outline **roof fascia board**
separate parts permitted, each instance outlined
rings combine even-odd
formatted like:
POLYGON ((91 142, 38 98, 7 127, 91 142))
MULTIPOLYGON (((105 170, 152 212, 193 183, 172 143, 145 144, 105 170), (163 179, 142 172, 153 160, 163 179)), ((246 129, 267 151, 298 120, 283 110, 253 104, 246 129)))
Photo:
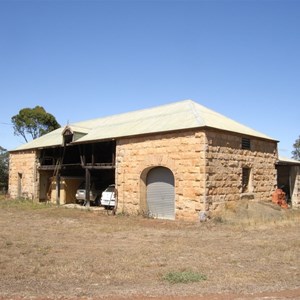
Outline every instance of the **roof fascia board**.
POLYGON ((212 130, 217 131, 225 132, 238 135, 242 137, 249 137, 262 140, 271 141, 278 143, 280 141, 271 138, 267 138, 261 137, 255 135, 251 135, 238 132, 231 131, 208 126, 203 126, 203 128, 212 130))
POLYGON ((278 143, 279 141, 270 138, 270 139, 265 138, 252 135, 245 134, 237 132, 229 131, 207 126, 201 126, 199 127, 195 127, 183 129, 156 132, 152 133, 147 133, 141 134, 131 135, 116 137, 107 138, 103 139, 99 139, 88 141, 81 142, 79 141, 75 141, 71 143, 72 145, 89 144, 96 142, 100 142, 116 140, 131 138, 136 138, 140 137, 153 136, 159 134, 163 134, 178 133, 183 132, 194 131, 198 129, 199 131, 203 131, 207 130, 223 132, 237 135, 241 137, 249 137, 261 140, 269 141, 278 143))

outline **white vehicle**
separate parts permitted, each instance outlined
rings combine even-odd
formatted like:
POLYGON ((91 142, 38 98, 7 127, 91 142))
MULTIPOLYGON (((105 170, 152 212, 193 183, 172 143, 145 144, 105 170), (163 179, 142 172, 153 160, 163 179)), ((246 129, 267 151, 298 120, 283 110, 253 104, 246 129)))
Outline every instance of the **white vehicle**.
MULTIPOLYGON (((98 206, 100 201, 99 202, 101 194, 104 188, 102 188, 100 187, 98 182, 94 181, 92 181, 90 188, 90 199, 91 203, 98 206)), ((85 182, 82 182, 80 186, 78 188, 75 195, 77 202, 83 205, 86 205, 86 189, 85 182)))
POLYGON ((101 200, 101 206, 103 206, 107 209, 114 209, 116 206, 116 193, 115 184, 111 184, 113 185, 109 185, 102 193, 101 200))

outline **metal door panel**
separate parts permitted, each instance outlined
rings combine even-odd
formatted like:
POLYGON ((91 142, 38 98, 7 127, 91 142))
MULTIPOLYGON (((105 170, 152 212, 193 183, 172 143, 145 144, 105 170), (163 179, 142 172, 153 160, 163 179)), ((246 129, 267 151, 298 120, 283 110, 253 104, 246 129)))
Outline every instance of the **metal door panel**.
POLYGON ((175 219, 175 198, 174 181, 174 177, 172 173, 169 169, 162 167, 156 167, 149 171, 147 178, 147 202, 149 214, 152 217, 163 219, 175 219))

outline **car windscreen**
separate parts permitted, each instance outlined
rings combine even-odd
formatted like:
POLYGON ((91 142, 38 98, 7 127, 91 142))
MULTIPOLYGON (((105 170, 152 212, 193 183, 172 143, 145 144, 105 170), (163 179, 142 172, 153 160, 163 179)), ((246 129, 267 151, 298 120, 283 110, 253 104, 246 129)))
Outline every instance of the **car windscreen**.
POLYGON ((107 192, 114 192, 115 191, 115 187, 109 187, 104 191, 107 192))

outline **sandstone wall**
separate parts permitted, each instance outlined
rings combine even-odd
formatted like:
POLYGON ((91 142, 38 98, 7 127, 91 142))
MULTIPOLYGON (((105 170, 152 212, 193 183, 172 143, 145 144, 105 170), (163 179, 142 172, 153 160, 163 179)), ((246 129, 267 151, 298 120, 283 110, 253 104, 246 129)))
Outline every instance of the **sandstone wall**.
MULTIPOLYGON (((148 172, 154 167, 161 166, 170 169, 174 175, 175 189, 175 206, 176 218, 198 220, 200 212, 215 209, 222 203, 229 201, 237 201, 244 198, 259 200, 271 200, 271 196, 276 186, 276 174, 275 163, 277 159, 277 146, 276 142, 251 138, 251 150, 241 150, 241 143, 242 137, 236 134, 206 129, 206 131, 197 131, 191 130, 157 134, 140 137, 118 139, 116 143, 116 181, 118 192, 118 212, 141 214, 147 213, 146 196, 146 180, 148 172), (249 190, 243 194, 242 185, 242 168, 249 168, 251 172, 249 190)), ((9 192, 14 199, 19 196, 34 199, 39 199, 40 176, 37 171, 38 157, 36 151, 23 151, 10 153, 9 192)), ((46 186, 43 193, 46 194, 46 186)), ((64 198, 63 192, 60 197, 64 198)))
POLYGON ((241 149, 241 136, 223 132, 210 130, 206 132, 208 144, 206 156, 207 188, 207 201, 210 207, 210 210, 214 210, 220 203, 227 201, 237 201, 241 199, 271 200, 271 196, 276 186, 276 172, 275 165, 277 157, 277 146, 276 142, 250 138, 251 144, 251 150, 245 150, 241 149), (247 192, 243 193, 242 188, 242 168, 250 168, 251 172, 249 188, 247 192))
POLYGON ((204 193, 205 178, 204 175, 204 162, 205 136, 203 132, 196 133, 191 131, 166 134, 157 134, 152 136, 133 138, 125 138, 117 141, 116 154, 116 180, 118 191, 118 211, 129 213, 146 213, 146 177, 149 170, 154 167, 161 166, 169 168, 173 173, 175 181, 175 198, 176 218, 194 218, 198 216, 198 212, 204 207, 200 202, 200 198, 204 193))
POLYGON ((146 179, 148 171, 153 167, 162 166, 169 168, 173 173, 175 180, 175 198, 176 218, 195 220, 201 211, 213 210, 226 201, 237 201, 244 198, 259 200, 271 200, 271 195, 276 185, 276 173, 275 164, 277 157, 277 146, 276 142, 262 140, 251 138, 251 150, 241 150, 241 136, 220 131, 208 130, 204 133, 191 131, 156 135, 145 137, 120 139, 117 143, 116 155, 117 161, 116 181, 119 195, 119 201, 118 212, 141 213, 146 212, 146 179), (242 171, 245 167, 251 169, 251 183, 248 193, 242 193, 242 171))
POLYGON ((39 176, 37 170, 37 164, 38 160, 36 151, 30 150, 24 151, 10 153, 9 164, 9 193, 12 198, 16 198, 20 197, 32 199, 38 199, 38 188, 39 176))
POLYGON ((300 208, 300 166, 292 166, 291 169, 291 184, 292 196, 291 194, 292 206, 294 208, 300 208))

